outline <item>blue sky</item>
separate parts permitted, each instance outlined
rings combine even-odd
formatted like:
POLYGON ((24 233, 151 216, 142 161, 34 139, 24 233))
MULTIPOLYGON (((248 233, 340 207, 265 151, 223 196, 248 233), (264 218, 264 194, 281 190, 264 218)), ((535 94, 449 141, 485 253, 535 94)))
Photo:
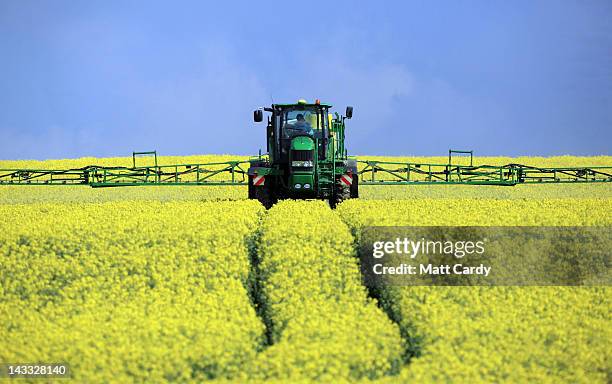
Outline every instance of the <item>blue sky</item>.
POLYGON ((51 1, 3 0, 0 9, 0 159, 130 155, 132 150, 152 150, 169 155, 212 153, 254 154, 265 145, 265 126, 252 123, 252 109, 277 102, 319 98, 343 111, 346 105, 354 105, 355 111, 347 129, 347 144, 350 154, 413 155, 444 155, 449 148, 474 149, 477 155, 611 155, 612 127, 612 1, 418 1, 378 2, 338 1, 318 4, 305 2, 231 2, 179 1, 173 2, 51 1))

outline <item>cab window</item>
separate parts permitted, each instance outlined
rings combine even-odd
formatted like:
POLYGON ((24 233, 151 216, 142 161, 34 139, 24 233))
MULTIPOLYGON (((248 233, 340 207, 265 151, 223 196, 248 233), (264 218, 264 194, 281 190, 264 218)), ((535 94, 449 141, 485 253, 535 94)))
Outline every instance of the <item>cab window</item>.
POLYGON ((326 130, 328 126, 328 119, 327 115, 322 108, 310 107, 300 107, 298 108, 286 109, 282 115, 282 129, 286 136, 289 135, 303 133, 312 134, 318 131, 326 130))

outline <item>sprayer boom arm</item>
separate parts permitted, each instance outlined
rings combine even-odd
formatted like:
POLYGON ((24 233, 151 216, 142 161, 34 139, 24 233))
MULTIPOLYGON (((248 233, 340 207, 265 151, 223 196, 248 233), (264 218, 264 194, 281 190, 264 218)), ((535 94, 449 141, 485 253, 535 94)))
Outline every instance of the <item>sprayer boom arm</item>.
MULTIPOLYGON (((360 160, 358 175, 360 185, 412 185, 445 184, 502 185, 514 185, 522 183, 567 183, 612 182, 612 167, 563 167, 549 168, 529 166, 520 164, 509 164, 501 166, 411 163, 360 160)), ((230 161, 224 162, 193 164, 161 165, 134 167, 110 167, 92 166, 68 169, 0 169, 0 185, 89 185, 93 187, 133 186, 144 185, 177 185, 182 186, 195 185, 245 185, 249 182, 247 172, 249 161, 230 161)))

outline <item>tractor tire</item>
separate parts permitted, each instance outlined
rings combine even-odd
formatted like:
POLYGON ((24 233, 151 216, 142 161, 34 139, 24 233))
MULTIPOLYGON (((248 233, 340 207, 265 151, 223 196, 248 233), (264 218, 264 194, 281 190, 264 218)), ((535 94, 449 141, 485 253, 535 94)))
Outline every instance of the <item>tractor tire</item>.
POLYGON ((258 187, 254 187, 254 194, 256 198, 266 209, 270 209, 277 201, 276 197, 270 186, 266 184, 258 187))
POLYGON ((358 177, 355 173, 355 175, 353 175, 353 179, 352 183, 350 187, 350 198, 359 198, 359 192, 358 177))
POLYGON ((248 178, 248 199, 257 199, 255 191, 255 187, 253 184, 253 179, 250 175, 248 178))
POLYGON ((351 196, 350 192, 350 188, 347 187, 343 185, 338 185, 335 192, 329 200, 330 208, 334 209, 343 201, 349 199, 351 196))

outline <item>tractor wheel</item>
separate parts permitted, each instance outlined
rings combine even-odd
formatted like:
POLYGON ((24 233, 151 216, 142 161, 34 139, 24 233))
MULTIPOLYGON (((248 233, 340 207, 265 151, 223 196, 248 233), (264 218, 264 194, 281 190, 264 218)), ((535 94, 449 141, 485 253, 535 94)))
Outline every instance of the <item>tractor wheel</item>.
POLYGON ((351 197, 350 190, 349 188, 343 185, 338 185, 335 192, 330 199, 329 202, 331 208, 334 209, 343 201, 348 199, 351 197))
POLYGON ((270 209, 276 202, 276 198, 271 188, 268 184, 258 187, 254 187, 254 193, 255 197, 266 209, 270 209))
POLYGON ((350 187, 350 198, 358 198, 359 196, 358 176, 355 174, 354 173, 352 183, 350 187))
POLYGON ((248 199, 256 199, 255 188, 253 184, 253 178, 249 176, 248 179, 248 199))

